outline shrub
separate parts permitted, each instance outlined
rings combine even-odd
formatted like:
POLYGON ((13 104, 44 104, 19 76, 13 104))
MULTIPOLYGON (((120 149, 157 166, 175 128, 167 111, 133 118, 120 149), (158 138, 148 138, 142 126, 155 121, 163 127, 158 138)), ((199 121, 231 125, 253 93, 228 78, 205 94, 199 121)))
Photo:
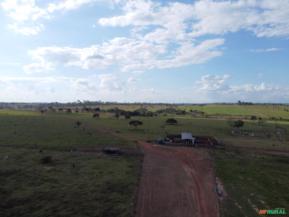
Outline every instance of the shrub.
POLYGON ((242 120, 237 120, 233 122, 233 126, 237 128, 239 128, 243 126, 244 126, 244 121, 242 120))
POLYGON ((75 124, 77 127, 81 127, 80 126, 82 123, 80 121, 76 121, 75 124))
POLYGON ((166 124, 172 125, 176 125, 178 123, 176 119, 170 118, 166 120, 166 124))
POLYGON ((143 124, 141 121, 137 120, 133 120, 129 122, 129 125, 136 127, 135 128, 143 124))
POLYGON ((41 158, 41 164, 51 164, 53 161, 51 156, 43 156, 45 157, 41 158))

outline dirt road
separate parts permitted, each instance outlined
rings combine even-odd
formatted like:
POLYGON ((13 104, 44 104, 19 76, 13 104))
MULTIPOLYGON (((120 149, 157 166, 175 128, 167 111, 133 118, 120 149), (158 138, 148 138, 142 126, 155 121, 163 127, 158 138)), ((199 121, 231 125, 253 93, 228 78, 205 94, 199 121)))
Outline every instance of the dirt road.
POLYGON ((143 142, 140 143, 145 155, 142 175, 138 197, 136 215, 136 217, 219 217, 217 197, 215 191, 215 179, 213 172, 212 163, 206 150, 196 149, 185 147, 167 147, 155 145, 143 142))

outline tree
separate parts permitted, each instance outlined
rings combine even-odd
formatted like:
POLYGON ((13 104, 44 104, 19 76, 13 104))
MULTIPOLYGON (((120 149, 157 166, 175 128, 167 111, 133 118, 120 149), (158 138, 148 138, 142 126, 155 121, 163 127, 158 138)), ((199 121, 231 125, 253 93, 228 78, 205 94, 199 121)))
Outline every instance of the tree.
POLYGON ((40 109, 40 113, 43 114, 47 112, 46 109, 40 109))
POLYGON ((95 112, 100 112, 100 108, 97 107, 95 108, 94 109, 95 112))
POLYGON ((77 127, 81 127, 80 126, 82 123, 80 121, 76 121, 75 124, 77 127))
POLYGON ((240 128, 243 126, 244 126, 244 121, 242 120, 237 120, 233 122, 233 127, 240 128))
POLYGON ((129 122, 129 125, 136 127, 135 128, 143 124, 141 121, 137 120, 133 120, 129 122))
POLYGON ((120 116, 120 115, 117 111, 114 116, 116 116, 114 117, 118 119, 120 116))
POLYGON ((53 161, 51 156, 43 156, 45 157, 41 158, 40 162, 43 164, 51 164, 53 161))
POLYGON ((170 118, 166 120, 166 124, 172 125, 176 125, 178 123, 176 119, 170 118))

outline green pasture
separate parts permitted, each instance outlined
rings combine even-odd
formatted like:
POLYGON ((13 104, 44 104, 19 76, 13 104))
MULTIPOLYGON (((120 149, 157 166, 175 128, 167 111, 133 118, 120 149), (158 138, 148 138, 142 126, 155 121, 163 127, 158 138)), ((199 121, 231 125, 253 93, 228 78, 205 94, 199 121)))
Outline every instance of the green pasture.
POLYGON ((171 108, 179 110, 184 110, 190 113, 192 111, 201 111, 205 113, 205 115, 209 115, 237 117, 245 117, 250 118, 250 116, 255 116, 267 119, 289 119, 289 105, 262 104, 247 105, 231 104, 216 104, 194 105, 177 105, 155 104, 101 104, 97 106, 103 110, 107 110, 115 108, 118 108, 123 110, 132 111, 142 108, 155 112, 156 111, 171 108))
POLYGON ((212 104, 201 106, 202 105, 191 106, 180 106, 179 108, 187 111, 194 110, 205 112, 205 114, 212 115, 234 116, 253 116, 253 115, 258 117, 270 119, 271 118, 278 118, 289 119, 289 106, 285 105, 238 105, 234 104, 234 105, 212 104))
MULTIPOLYGON (((100 112, 100 118, 93 118, 91 113, 81 113, 49 112, 42 114, 32 111, 0 110, 0 216, 10 217, 19 216, 35 217, 42 216, 84 217, 95 216, 103 217, 114 216, 128 217, 133 216, 135 197, 141 166, 141 157, 124 155, 120 156, 109 156, 99 152, 87 152, 87 150, 100 150, 105 147, 114 147, 134 150, 137 154, 138 150, 136 140, 154 140, 165 135, 188 131, 200 136, 214 136, 229 149, 215 151, 211 154, 215 157, 216 173, 224 183, 229 197, 221 204, 223 217, 236 216, 256 216, 256 211, 254 207, 265 209, 283 207, 288 208, 285 203, 288 198, 288 188, 285 184, 288 179, 288 158, 259 155, 248 150, 233 152, 229 147, 243 147, 277 150, 289 150, 289 122, 277 120, 266 120, 259 121, 245 120, 245 125, 238 130, 243 133, 239 134, 232 133, 232 116, 227 116, 212 118, 196 118, 189 114, 185 115, 164 114, 152 117, 132 117, 128 120, 123 117, 117 118, 111 113, 105 112, 100 112), (142 121, 143 125, 136 127, 130 126, 129 122, 134 119, 142 121), (176 118, 178 125, 168 125, 164 122, 169 118, 176 118), (53 161, 48 164, 43 164, 40 160, 49 155, 53 161)), ((234 115, 256 115, 249 110, 250 106, 234 106, 227 111, 221 105, 218 111, 212 104, 206 107, 208 114, 222 114, 222 108, 224 113, 234 115), (244 107, 248 107, 245 112, 241 111, 244 107)), ((264 106, 264 117, 271 117, 273 108, 264 106)), ((203 106, 192 107, 185 106, 186 110, 201 108, 203 106)), ((283 113, 281 106, 275 114, 283 113)), ((263 110, 256 105, 256 112, 263 110)))
POLYGON ((140 163, 138 158, 134 157, 115 157, 103 156, 92 153, 75 153, 44 150, 40 153, 38 150, 32 149, 0 147, 0 216, 11 217, 42 217, 46 216, 69 217, 88 217, 93 216, 106 217, 110 216, 133 217, 135 193, 138 180, 140 163), (45 156, 52 156, 52 163, 48 164, 42 164, 41 159, 45 156))
POLYGON ((0 216, 11 217, 42 217, 46 216, 69 217, 92 217, 96 216, 103 217, 113 216, 134 217, 134 211, 135 195, 140 175, 141 161, 141 156, 126 155, 116 156, 105 155, 101 152, 90 152, 84 150, 100 150, 104 147, 114 147, 134 150, 138 152, 135 143, 124 138, 118 137, 112 134, 103 132, 101 128, 92 124, 95 120, 86 115, 66 114, 48 114, 42 115, 37 112, 15 111, 0 111, 0 216), (53 160, 48 163, 41 162, 48 156, 53 160), (80 127, 75 126, 77 121, 81 122, 80 127))
POLYGON ((257 213, 259 209, 266 209, 285 208, 289 213, 289 187, 288 183, 289 171, 289 161, 288 157, 263 155, 237 151, 238 152, 232 152, 220 150, 214 152, 216 173, 223 183, 224 184, 227 195, 221 205, 221 217, 241 217, 245 216, 256 217, 261 216, 257 213))
POLYGON ((75 148, 101 148, 106 146, 127 147, 134 147, 133 143, 124 139, 113 136, 108 132, 104 134, 101 130, 101 127, 97 128, 89 123, 96 121, 89 117, 89 119, 86 115, 76 114, 47 114, 41 115, 36 112, 14 112, 10 113, 0 113, 0 145, 11 145, 25 147, 67 150, 75 148), (77 120, 81 123, 79 127, 76 123, 77 120))
POLYGON ((201 111, 205 113, 205 115, 228 116, 235 117, 233 116, 241 117, 245 117, 250 118, 250 116, 255 116, 267 119, 273 119, 271 118, 280 119, 289 119, 289 105, 261 104, 248 105, 228 104, 217 104, 195 105, 171 105, 153 104, 151 105, 147 104, 141 105, 143 104, 119 104, 115 105, 109 104, 111 105, 99 105, 100 109, 106 110, 116 108, 116 107, 123 110, 131 111, 136 110, 140 108, 144 108, 150 111, 156 112, 154 111, 170 108, 172 108, 180 110, 184 110, 190 113, 192 109, 192 111, 201 111))
POLYGON ((140 117, 133 117, 127 120, 123 118, 119 119, 112 117, 107 117, 96 119, 92 119, 87 114, 82 117, 87 121, 87 125, 93 128, 100 128, 116 135, 122 138, 128 138, 132 140, 153 140, 164 137, 167 134, 173 134, 188 131, 193 133, 193 135, 204 136, 211 136, 216 137, 219 141, 224 143, 229 146, 235 146, 254 147, 280 149, 289 149, 289 125, 277 122, 264 122, 260 123, 257 121, 245 121, 245 125, 240 129, 243 133, 248 131, 249 135, 236 135, 232 134, 232 128, 230 125, 229 120, 219 119, 194 118, 190 116, 174 116, 140 117), (134 119, 141 120, 144 124, 136 128, 129 125, 129 121, 134 119), (178 121, 178 125, 169 125, 165 124, 168 117, 173 117, 178 121))

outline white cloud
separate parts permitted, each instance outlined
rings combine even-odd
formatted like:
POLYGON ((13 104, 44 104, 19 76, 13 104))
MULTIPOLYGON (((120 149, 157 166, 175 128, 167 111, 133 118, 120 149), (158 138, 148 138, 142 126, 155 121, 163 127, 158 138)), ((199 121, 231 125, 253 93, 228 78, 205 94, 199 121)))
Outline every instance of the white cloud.
POLYGON ((29 26, 28 25, 24 25, 24 26, 20 24, 16 23, 12 23, 14 24, 9 24, 8 27, 10 29, 17 33, 27 36, 34 35, 36 35, 42 31, 43 31, 44 27, 42 24, 37 25, 37 24, 29 26))
POLYGON ((24 67, 26 71, 34 71, 49 70, 59 66, 71 66, 78 67, 82 69, 94 69, 105 68, 111 66, 119 66, 122 71, 138 71, 156 68, 167 68, 178 67, 189 64, 199 64, 207 61, 222 54, 222 52, 217 48, 224 43, 224 39, 219 39, 207 40, 195 45, 190 43, 183 43, 173 51, 168 49, 166 45, 157 45, 151 42, 130 38, 115 38, 100 45, 93 45, 89 47, 80 48, 64 47, 41 47, 29 52, 34 61, 35 62, 24 67))
POLYGON ((50 16, 45 9, 38 7, 35 0, 4 0, 0 5, 4 12, 8 13, 7 14, 13 21, 12 23, 8 24, 8 28, 16 32, 17 33, 22 34, 26 36, 32 35, 36 35, 37 34, 43 30, 43 25, 36 22, 40 19, 48 19, 51 17, 50 16))
POLYGON ((256 53, 262 53, 275 52, 280 51, 283 49, 277 48, 262 48, 260 49, 252 49, 249 51, 256 53))
POLYGON ((124 87, 124 83, 119 81, 119 80, 115 75, 111 74, 102 74, 98 76, 100 80, 100 84, 99 87, 100 87, 102 91, 122 91, 124 87))
MULTIPOLYGON (((123 9, 125 14, 120 16, 116 16, 109 18, 103 18, 99 19, 99 24, 106 26, 119 26, 138 25, 146 25, 150 24, 151 26, 153 20, 152 18, 152 14, 154 9, 158 3, 154 3, 150 1, 136 0, 134 1, 128 1, 123 5, 123 9)), ((153 23, 157 25, 157 22, 153 23)))
POLYGON ((200 80, 196 82, 198 83, 196 84, 200 85, 199 89, 202 90, 206 91, 210 91, 223 90, 225 87, 227 90, 227 86, 225 84, 225 83, 228 79, 231 76, 227 75, 220 75, 222 76, 216 75, 204 75, 206 76, 202 76, 200 80))
POLYGON ((236 85, 228 84, 229 75, 209 75, 203 76, 200 80, 190 87, 181 88, 177 91, 173 88, 161 90, 156 87, 142 87, 141 81, 137 76, 131 77, 127 77, 120 74, 109 74, 101 74, 93 76, 83 77, 48 76, 40 77, 33 76, 17 77, 0 77, 0 101, 16 101, 20 102, 24 101, 43 102, 61 101, 63 102, 80 100, 96 100, 129 102, 172 102, 181 103, 185 102, 198 103, 221 102, 237 102, 237 100, 259 102, 289 102, 289 87, 270 85, 263 82, 256 84, 240 84, 236 85))
POLYGON ((257 37, 273 37, 278 36, 285 37, 289 36, 289 0, 239 0, 233 1, 225 0, 221 1, 213 0, 205 0, 199 1, 189 4, 175 2, 162 5, 153 1, 145 0, 139 0, 135 1, 128 1, 122 2, 123 8, 123 13, 122 15, 99 19, 99 24, 107 26, 152 26, 150 25, 161 26, 153 34, 161 35, 167 32, 167 34, 176 34, 180 35, 185 34, 189 31, 192 38, 210 34, 218 35, 222 35, 229 32, 236 32, 242 30, 253 32, 257 37))
POLYGON ((27 21, 32 20, 30 21, 35 21, 39 19, 44 17, 48 18, 48 15, 45 9, 38 7, 35 0, 3 0, 1 4, 2 9, 7 12, 8 16, 12 18, 14 20, 20 22, 27 21))
POLYGON ((176 41, 174 40, 182 41, 191 40, 187 33, 188 25, 184 22, 187 22, 192 16, 193 5, 176 2, 163 5, 155 1, 135 0, 137 1, 125 1, 125 3, 122 2, 123 15, 106 18, 102 18, 98 20, 98 24, 105 26, 121 26, 119 27, 128 26, 133 26, 133 32, 141 32, 145 26, 154 27, 154 28, 144 35, 140 33, 139 38, 145 38, 146 40, 154 42, 159 44, 162 43, 166 43, 171 40, 176 41))
POLYGON ((39 33, 44 29, 44 25, 42 24, 43 20, 51 19, 57 11, 68 11, 76 9, 86 4, 92 3, 98 0, 63 0, 59 1, 40 7, 38 2, 35 0, 3 0, 0 4, 0 6, 7 15, 11 18, 13 22, 8 25, 10 29, 20 34, 27 36, 31 35, 35 35, 39 33))
POLYGON ((242 100, 256 102, 288 102, 289 98, 289 88, 287 87, 275 85, 270 85, 263 82, 256 84, 252 84, 248 83, 236 85, 228 84, 229 75, 206 75, 202 76, 200 80, 196 82, 196 86, 193 91, 202 96, 204 100, 202 101, 213 102, 237 102, 238 100, 242 100))
MULTIPOLYGON (((110 66, 117 66, 123 71, 140 71, 154 69, 161 69, 179 67, 191 64, 201 64, 211 59, 223 55, 220 46, 224 44, 224 39, 219 38, 200 41, 191 39, 186 31, 186 26, 185 22, 192 16, 192 5, 175 2, 164 6, 159 3, 148 1, 139 0, 135 1, 120 1, 126 14, 116 18, 102 18, 99 22, 104 25, 118 25, 123 26, 127 25, 140 26, 152 24, 158 26, 155 30, 150 31, 146 34, 142 35, 142 29, 132 29, 135 34, 130 37, 117 37, 101 44, 92 45, 88 47, 81 48, 67 47, 41 47, 29 52, 34 62, 24 67, 26 71, 30 72, 34 71, 49 70, 59 66, 70 66, 79 67, 82 69, 91 69, 106 68, 110 66)), ((59 8, 65 7, 69 7, 64 0, 62 5, 58 3, 59 8)), ((50 5, 55 11, 58 7, 50 5)), ((82 4, 89 1, 78 1, 82 4)))
POLYGON ((259 37, 289 37, 289 0, 237 0, 233 1, 225 0, 220 1, 216 0, 209 0, 195 1, 191 3, 172 2, 164 3, 148 0, 136 0, 132 1, 116 0, 110 0, 106 1, 100 0, 68 0, 54 1, 40 6, 39 2, 35 0, 3 0, 1 4, 2 9, 15 21, 11 24, 22 26, 28 25, 31 28, 44 19, 49 19, 55 16, 55 13, 61 11, 68 11, 77 9, 84 5, 92 4, 101 1, 111 5, 112 1, 118 7, 122 8, 122 14, 116 16, 99 18, 98 22, 100 25, 107 26, 121 27, 125 26, 142 27, 144 26, 155 27, 146 37, 151 40, 155 40, 159 37, 167 40, 176 38, 185 40, 188 37, 197 37, 210 34, 221 35, 231 32, 236 32, 242 30, 249 31, 259 37))
POLYGON ((193 29, 192 34, 194 36, 199 36, 209 34, 224 34, 230 32, 236 32, 242 30, 253 32, 256 36, 260 37, 289 36, 289 0, 258 0, 260 1, 252 0, 224 1, 216 1, 206 0, 204 1, 199 1, 195 3, 195 8, 194 12, 197 21, 192 24, 193 29))
POLYGON ((61 1, 57 1, 57 3, 52 3, 48 4, 47 9, 48 12, 51 13, 55 12, 56 11, 66 11, 78 9, 80 7, 84 5, 92 3, 98 1, 96 0, 63 0, 61 1))
POLYGON ((84 100, 122 101, 139 101, 139 99, 146 99, 149 101, 154 94, 155 93, 152 88, 141 88, 136 86, 134 78, 130 77, 129 78, 113 74, 101 74, 96 76, 82 77, 49 76, 39 77, 32 76, 18 77, 0 77, 0 86, 1 90, 0 95, 0 101, 14 101, 21 102, 25 101, 40 102, 48 102, 59 101, 63 102, 71 101, 75 101, 79 99, 84 100))

